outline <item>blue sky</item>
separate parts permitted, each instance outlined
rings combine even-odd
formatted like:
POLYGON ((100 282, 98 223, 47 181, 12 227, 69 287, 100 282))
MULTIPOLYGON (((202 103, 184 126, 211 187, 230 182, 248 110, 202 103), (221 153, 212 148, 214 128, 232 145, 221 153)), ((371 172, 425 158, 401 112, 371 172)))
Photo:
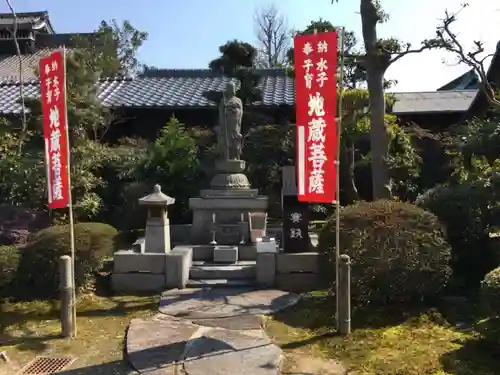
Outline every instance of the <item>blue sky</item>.
MULTIPOLYGON (((272 3, 286 15, 290 28, 301 29, 311 21, 321 17, 355 32, 361 37, 361 24, 358 12, 359 1, 341 0, 335 5, 331 5, 331 0, 185 0, 98 0, 73 1, 63 0, 11 0, 16 12, 48 10, 55 32, 86 32, 94 30, 102 19, 128 20, 137 28, 148 32, 150 37, 138 54, 142 62, 163 68, 206 68, 209 61, 217 56, 219 46, 230 39, 240 39, 251 43, 255 42, 253 20, 254 10, 272 3)), ((438 20, 443 16, 445 9, 458 9, 463 0, 381 0, 384 6, 391 16, 391 20, 380 27, 380 36, 393 36, 417 46, 422 39, 432 37, 438 20)), ((394 91, 431 91, 467 70, 465 66, 455 66, 453 57, 443 52, 434 51, 405 57, 397 62, 387 73, 386 77, 400 81, 394 91)), ((496 0, 476 0, 460 17, 455 29, 468 48, 476 38, 482 40, 491 52, 500 38, 500 2, 496 0)), ((7 6, 0 0, 0 12, 7 12, 7 6)))

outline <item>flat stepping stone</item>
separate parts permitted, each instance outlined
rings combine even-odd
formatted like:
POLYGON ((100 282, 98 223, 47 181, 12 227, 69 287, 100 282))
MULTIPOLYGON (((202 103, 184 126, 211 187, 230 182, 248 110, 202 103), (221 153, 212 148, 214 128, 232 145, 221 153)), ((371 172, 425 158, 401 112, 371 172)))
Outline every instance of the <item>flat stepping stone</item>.
POLYGON ((256 315, 243 315, 245 316, 233 317, 229 317, 209 319, 194 319, 192 322, 197 325, 209 327, 217 327, 226 329, 231 330, 257 330, 263 328, 263 320, 260 316, 256 315))
POLYGON ((288 307, 296 304, 300 299, 300 295, 272 289, 261 290, 257 290, 253 288, 212 288, 172 290, 163 293, 161 298, 159 311, 164 314, 176 317, 181 317, 187 319, 199 319, 233 317, 245 315, 268 315, 273 314, 288 307))
POLYGON ((146 321, 139 319, 133 319, 129 325, 127 332, 126 343, 126 349, 127 359, 135 370, 141 374, 156 375, 175 375, 175 364, 182 360, 184 350, 187 343, 191 336, 197 331, 198 327, 192 324, 188 321, 174 320, 154 320, 146 321))
POLYGON ((227 375, 278 375, 282 352, 280 348, 272 343, 267 336, 248 335, 234 330, 210 329, 197 338, 190 342, 186 349, 185 357, 183 365, 183 369, 186 375, 204 375, 208 374, 227 375))

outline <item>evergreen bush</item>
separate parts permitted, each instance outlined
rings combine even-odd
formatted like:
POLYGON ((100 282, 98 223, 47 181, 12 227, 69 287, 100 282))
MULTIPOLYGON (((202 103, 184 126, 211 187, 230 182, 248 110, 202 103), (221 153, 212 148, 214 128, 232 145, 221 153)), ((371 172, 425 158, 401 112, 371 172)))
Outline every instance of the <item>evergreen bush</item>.
POLYGON ((12 246, 0 246, 0 298, 6 297, 10 296, 11 289, 9 288, 15 279, 18 269, 20 258, 19 246, 10 245, 12 246))
MULTIPOLYGON (((70 254, 69 225, 62 225, 48 228, 37 233, 31 242, 22 249, 19 270, 18 284, 20 295, 26 297, 46 298, 56 296, 59 290, 59 256, 70 254)), ((80 289, 92 281, 96 273, 103 265, 105 259, 113 254, 115 247, 115 239, 118 233, 116 229, 106 224, 100 223, 77 223, 75 227, 75 271, 76 287, 80 289)))
MULTIPOLYGON (((340 252, 349 255, 352 261, 351 276, 351 286, 352 298, 358 304, 418 301, 435 297, 445 286, 451 272, 449 264, 451 250, 443 235, 440 224, 436 216, 411 204, 392 201, 381 200, 373 202, 361 202, 343 209, 340 215, 340 252)), ((335 270, 335 215, 333 215, 322 229, 319 236, 319 250, 329 255, 331 265, 330 269, 335 270)), ((330 273, 333 281, 335 277, 335 271, 330 273)))

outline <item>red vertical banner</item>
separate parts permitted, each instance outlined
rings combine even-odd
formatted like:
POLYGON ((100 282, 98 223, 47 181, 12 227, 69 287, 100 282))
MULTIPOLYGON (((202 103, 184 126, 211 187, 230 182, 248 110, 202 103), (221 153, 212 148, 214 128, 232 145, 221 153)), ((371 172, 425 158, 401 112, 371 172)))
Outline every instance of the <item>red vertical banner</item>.
POLYGON ((304 202, 331 203, 336 200, 337 136, 336 121, 337 97, 337 57, 338 36, 336 32, 330 32, 305 35, 297 35, 294 40, 295 80, 296 98, 295 102, 297 134, 296 139, 298 200, 304 202))
POLYGON ((41 97, 45 147, 45 158, 47 173, 48 207, 51 209, 66 208, 69 204, 69 180, 67 123, 66 108, 66 97, 65 92, 66 88, 64 55, 64 51, 55 51, 50 55, 40 59, 39 69, 40 73, 41 97))

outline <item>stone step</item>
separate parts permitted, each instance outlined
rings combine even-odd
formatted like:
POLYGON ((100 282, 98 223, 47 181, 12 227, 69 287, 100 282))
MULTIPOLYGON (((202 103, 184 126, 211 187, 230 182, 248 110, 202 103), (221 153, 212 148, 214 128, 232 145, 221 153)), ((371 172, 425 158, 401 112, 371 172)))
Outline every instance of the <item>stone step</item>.
POLYGON ((240 266, 251 265, 255 266, 257 261, 253 260, 249 260, 247 261, 236 261, 238 262, 232 264, 224 263, 218 263, 211 261, 194 261, 192 262, 192 266, 209 266, 213 265, 222 266, 232 266, 236 265, 240 266))
POLYGON ((190 271, 190 279, 196 280, 201 279, 228 279, 232 280, 236 279, 255 278, 255 264, 240 264, 238 263, 226 265, 214 264, 206 264, 201 265, 193 265, 190 271))
POLYGON ((207 279, 193 280, 189 279, 187 283, 186 288, 191 288, 214 287, 248 287, 254 285, 254 279, 207 279))

